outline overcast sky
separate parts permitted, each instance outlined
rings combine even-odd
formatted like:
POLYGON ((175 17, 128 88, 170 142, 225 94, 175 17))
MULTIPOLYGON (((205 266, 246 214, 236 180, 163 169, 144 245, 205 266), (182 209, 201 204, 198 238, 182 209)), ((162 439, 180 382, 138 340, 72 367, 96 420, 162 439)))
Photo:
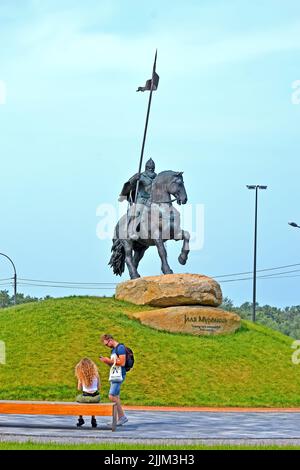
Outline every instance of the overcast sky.
MULTIPOLYGON (((107 265, 110 255, 111 241, 97 238, 97 207, 103 203, 117 205, 117 199, 123 183, 137 171, 148 96, 135 91, 151 74, 154 52, 158 49, 157 71, 160 76, 159 89, 154 93, 145 154, 145 158, 153 157, 158 172, 169 169, 183 172, 190 204, 204 206, 204 244, 202 250, 193 250, 185 268, 176 262, 182 243, 168 242, 169 263, 175 272, 194 272, 213 276, 251 271, 253 265, 254 193, 246 190, 246 184, 266 184, 269 189, 259 194, 258 270, 300 263, 300 230, 287 226, 290 219, 300 223, 299 196, 299 139, 300 105, 292 103, 293 83, 300 78, 300 3, 296 1, 264 0, 248 2, 244 0, 160 1, 144 2, 133 0, 0 0, 0 147, 1 169, 0 202, 0 251, 12 257, 17 267, 19 277, 24 279, 85 282, 118 282, 107 265)), ((277 270, 281 272, 299 270, 284 277, 258 280, 257 298, 260 303, 282 306, 300 304, 300 265, 277 270)), ((222 283, 223 293, 237 304, 252 300, 252 284, 250 280, 222 283)), ((114 291, 66 289, 20 285, 19 290, 32 295, 100 294, 114 291)), ((150 248, 139 268, 141 275, 160 274, 160 264, 155 248, 150 248)), ((4 258, 0 263, 0 279, 11 277, 11 268, 4 258)))

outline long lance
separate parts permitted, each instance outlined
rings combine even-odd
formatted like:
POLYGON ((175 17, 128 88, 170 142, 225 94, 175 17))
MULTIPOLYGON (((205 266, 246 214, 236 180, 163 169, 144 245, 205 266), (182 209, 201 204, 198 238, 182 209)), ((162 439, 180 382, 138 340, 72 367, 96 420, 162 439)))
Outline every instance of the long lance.
POLYGON ((152 99, 152 95, 153 91, 157 89, 159 78, 156 72, 157 50, 156 50, 153 67, 152 75, 152 79, 147 81, 145 87, 139 87, 137 91, 146 91, 150 90, 146 119, 145 125, 142 145, 138 173, 138 178, 136 186, 135 197, 134 203, 136 204, 137 200, 139 185, 143 159, 146 139, 149 119, 150 112, 152 99))

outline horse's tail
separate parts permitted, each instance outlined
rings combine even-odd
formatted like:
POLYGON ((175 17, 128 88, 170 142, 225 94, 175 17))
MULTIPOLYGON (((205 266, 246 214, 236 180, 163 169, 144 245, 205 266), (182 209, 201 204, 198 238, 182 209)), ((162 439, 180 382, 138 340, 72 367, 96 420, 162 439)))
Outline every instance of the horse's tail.
POLYGON ((125 252, 124 247, 122 241, 118 239, 114 239, 113 244, 111 249, 112 253, 110 260, 108 264, 112 267, 114 274, 117 275, 121 276, 124 271, 125 267, 125 252))

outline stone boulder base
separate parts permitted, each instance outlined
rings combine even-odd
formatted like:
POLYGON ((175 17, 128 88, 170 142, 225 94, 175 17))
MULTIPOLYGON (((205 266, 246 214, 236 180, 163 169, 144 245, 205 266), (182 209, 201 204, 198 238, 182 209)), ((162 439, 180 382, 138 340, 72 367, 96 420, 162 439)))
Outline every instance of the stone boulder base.
POLYGON ((141 323, 159 330, 163 330, 175 333, 183 333, 197 335, 217 335, 234 333, 240 326, 240 317, 234 313, 230 313, 221 309, 202 306, 176 306, 174 307, 164 308, 156 310, 147 311, 134 313, 133 316, 141 321, 141 323))
POLYGON ((123 282, 118 285, 116 289, 116 299, 123 300, 139 305, 148 305, 160 307, 165 307, 185 305, 202 305, 216 307, 222 304, 222 292, 218 283, 213 279, 203 275, 197 274, 170 274, 166 275, 144 277, 123 282))

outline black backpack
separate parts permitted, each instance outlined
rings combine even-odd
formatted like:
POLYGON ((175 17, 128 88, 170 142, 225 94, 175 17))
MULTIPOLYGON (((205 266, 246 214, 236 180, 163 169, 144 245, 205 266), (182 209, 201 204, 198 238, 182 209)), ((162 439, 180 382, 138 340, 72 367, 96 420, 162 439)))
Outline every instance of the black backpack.
POLYGON ((134 364, 134 355, 132 350, 128 347, 126 347, 123 343, 119 343, 116 348, 116 353, 119 357, 117 350, 120 345, 122 345, 125 347, 126 355, 125 369, 127 372, 131 370, 134 364))

